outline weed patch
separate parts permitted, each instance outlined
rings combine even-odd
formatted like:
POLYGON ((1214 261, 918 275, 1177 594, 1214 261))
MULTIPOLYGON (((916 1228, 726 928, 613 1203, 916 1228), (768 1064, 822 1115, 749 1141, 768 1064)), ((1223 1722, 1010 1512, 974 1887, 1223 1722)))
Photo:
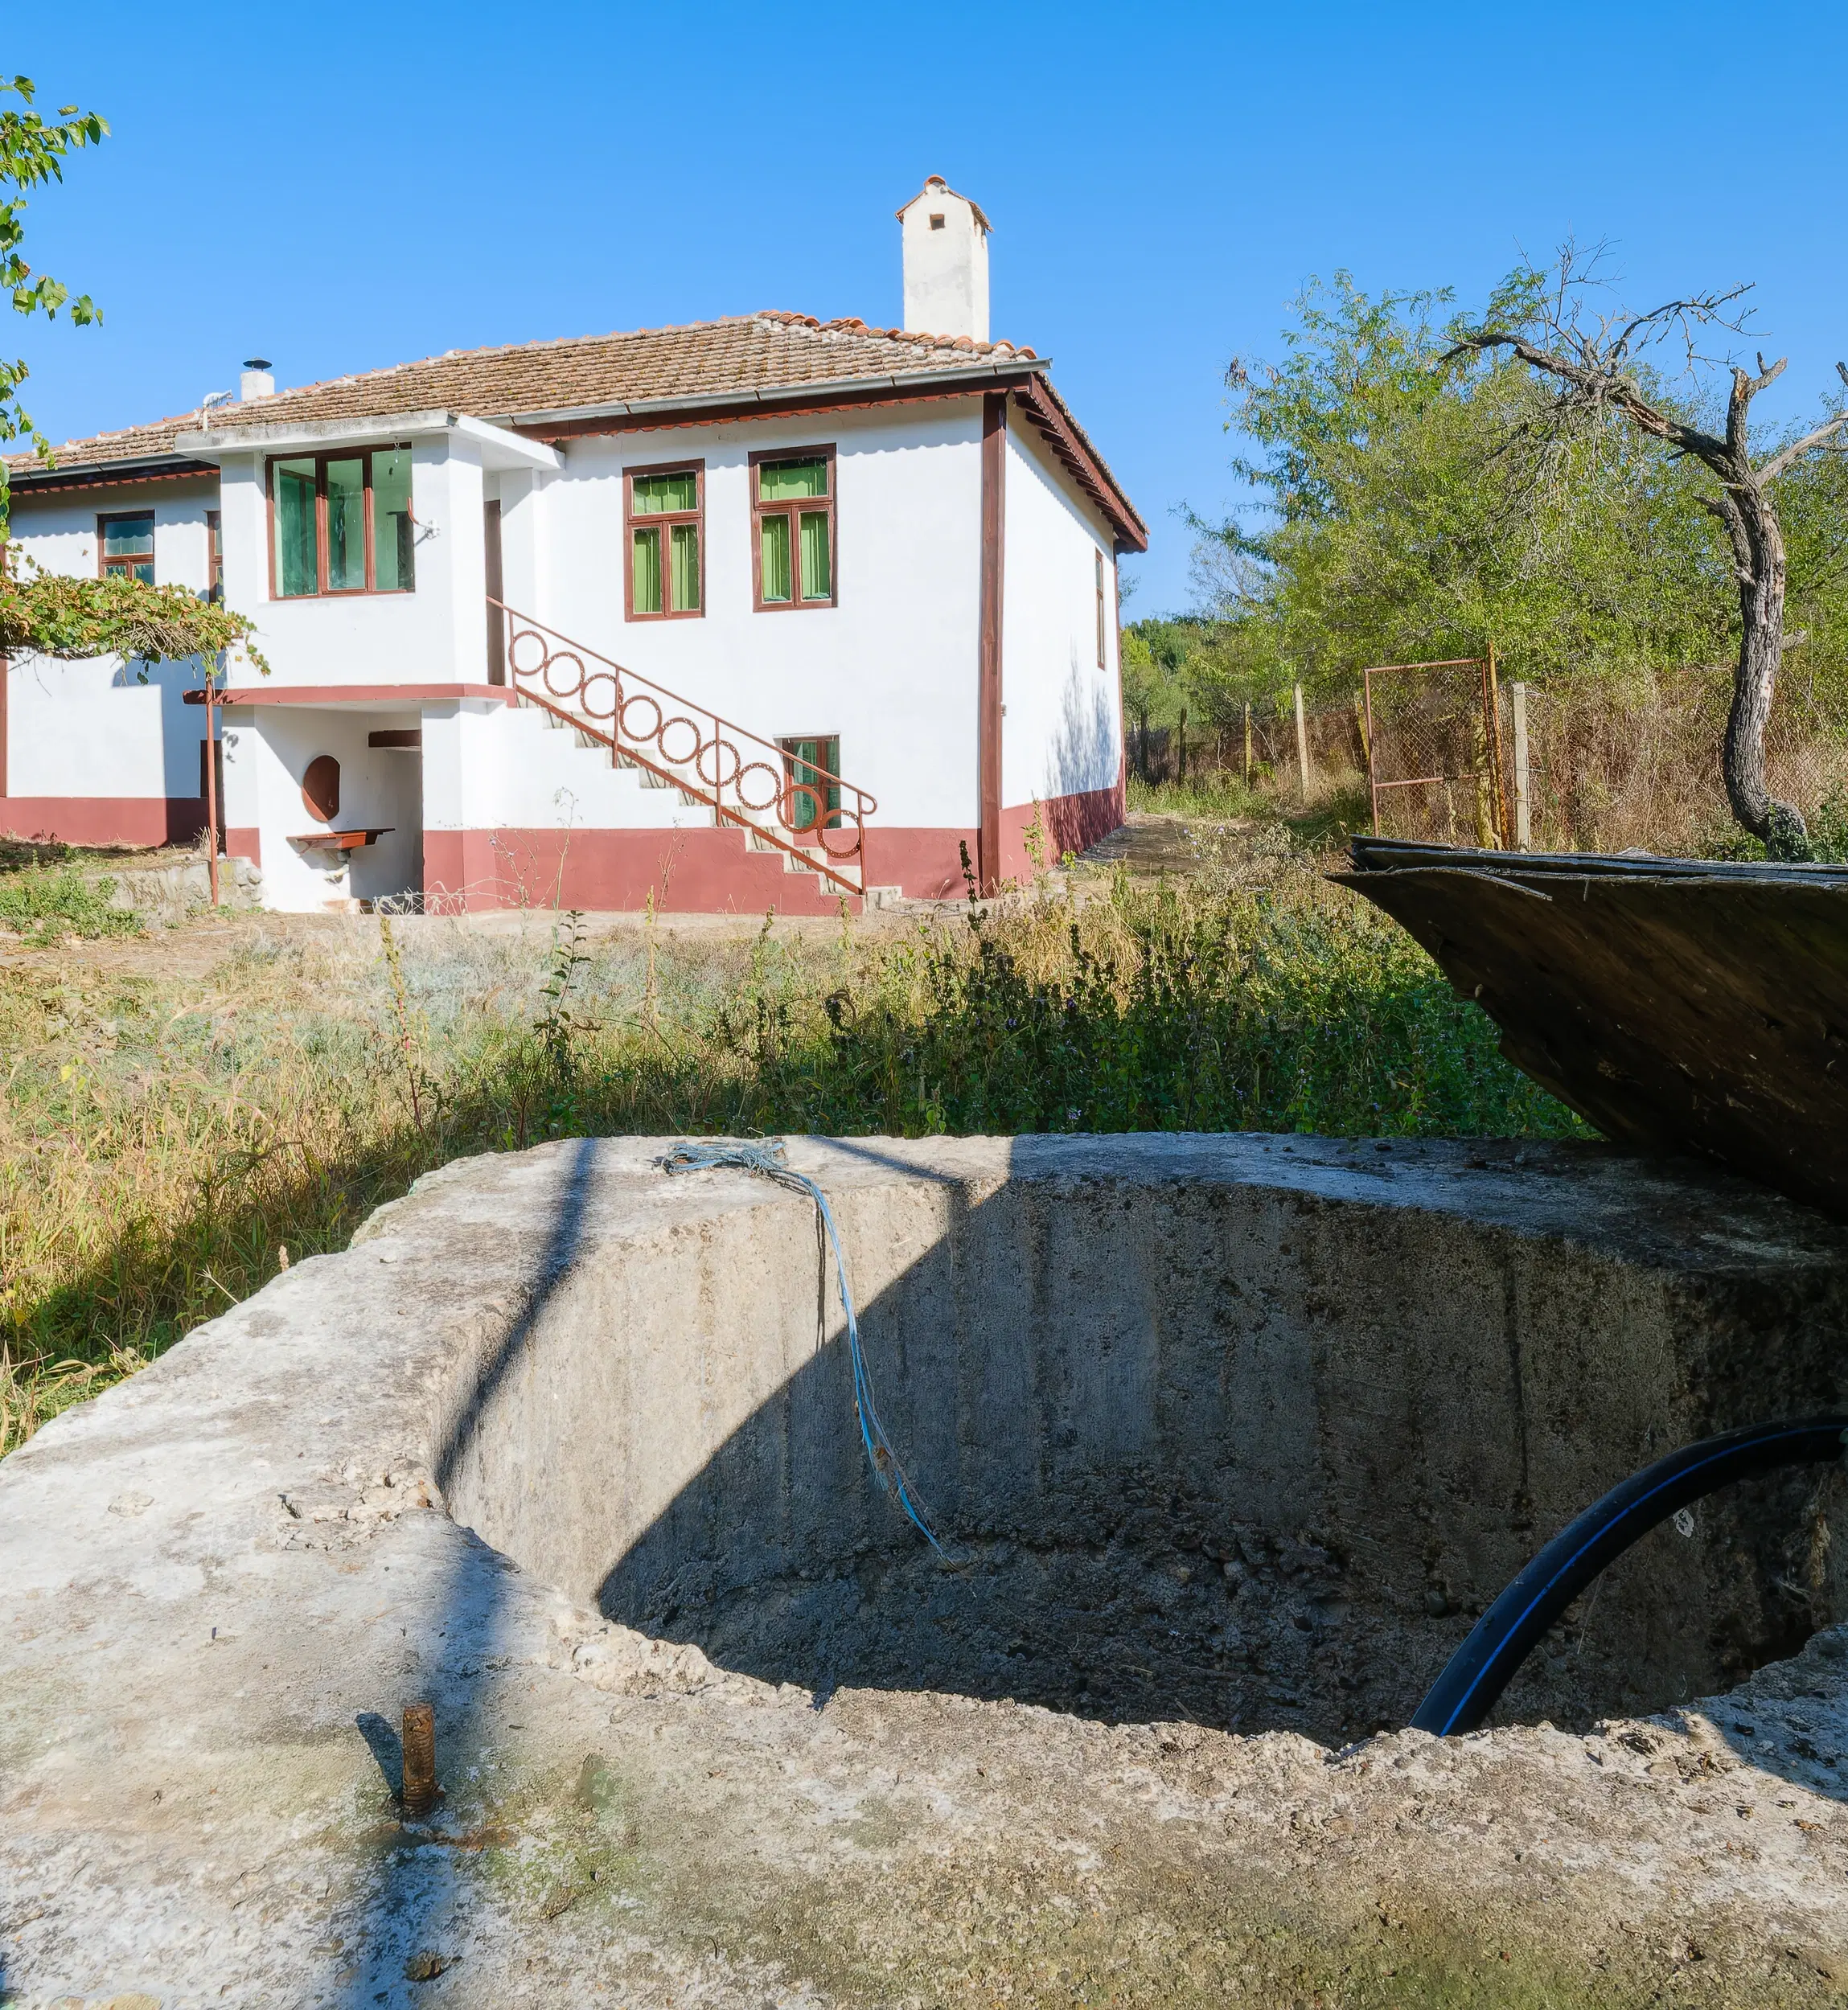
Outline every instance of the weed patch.
POLYGON ((113 880, 87 876, 77 864, 42 865, 35 861, 0 877, 0 925, 16 932, 35 946, 47 946, 70 934, 88 938, 139 933, 142 926, 133 913, 110 907, 113 880))
POLYGON ((1104 897, 1029 903, 885 933, 844 924, 832 941, 762 929, 746 944, 683 941, 659 926, 593 943, 574 917, 509 938, 436 922, 312 944, 246 946, 201 982, 0 974, 0 1045, 9 1056, 8 1095, 0 1107, 0 1444, 9 1444, 266 1282, 285 1261, 342 1249, 367 1213, 447 1159, 561 1135, 1264 1130, 1349 1134, 1584 1136, 1580 1122, 1500 1057, 1492 1023, 1451 988, 1408 937, 1358 900, 1283 863, 1261 880, 1139 888, 1119 877, 1104 897))

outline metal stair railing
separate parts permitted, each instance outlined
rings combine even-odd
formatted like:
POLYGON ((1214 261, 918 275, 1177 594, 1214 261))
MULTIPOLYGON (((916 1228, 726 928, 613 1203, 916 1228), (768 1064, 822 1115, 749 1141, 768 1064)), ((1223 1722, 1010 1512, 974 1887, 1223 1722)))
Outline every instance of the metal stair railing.
POLYGON ((611 749, 613 757, 647 772, 852 894, 864 896, 866 882, 864 824, 878 806, 873 795, 811 762, 799 764, 808 780, 795 779, 795 762, 784 749, 489 596, 508 625, 505 657, 509 689, 611 749))

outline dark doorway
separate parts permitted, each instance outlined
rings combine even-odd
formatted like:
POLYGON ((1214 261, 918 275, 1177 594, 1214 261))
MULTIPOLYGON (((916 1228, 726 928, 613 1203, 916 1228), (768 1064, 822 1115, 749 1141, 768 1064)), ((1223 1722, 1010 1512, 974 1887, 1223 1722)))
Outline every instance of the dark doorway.
POLYGON ((484 503, 484 535, 487 606, 487 648, 488 681, 495 686, 506 683, 505 639, 505 616, 501 604, 504 592, 502 539, 502 503, 498 498, 484 503))

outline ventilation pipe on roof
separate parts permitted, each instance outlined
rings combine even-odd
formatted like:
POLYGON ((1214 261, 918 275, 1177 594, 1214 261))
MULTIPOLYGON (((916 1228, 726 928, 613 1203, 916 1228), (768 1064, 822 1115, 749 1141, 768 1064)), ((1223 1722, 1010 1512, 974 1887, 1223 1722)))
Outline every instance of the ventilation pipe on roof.
POLYGON ((244 402, 274 395, 275 384, 268 359, 245 359, 240 381, 240 400, 244 402))
POLYGON ((918 195, 897 213, 901 226, 904 326, 910 331, 989 340, 988 221, 978 205, 951 191, 940 176, 931 176, 918 195))

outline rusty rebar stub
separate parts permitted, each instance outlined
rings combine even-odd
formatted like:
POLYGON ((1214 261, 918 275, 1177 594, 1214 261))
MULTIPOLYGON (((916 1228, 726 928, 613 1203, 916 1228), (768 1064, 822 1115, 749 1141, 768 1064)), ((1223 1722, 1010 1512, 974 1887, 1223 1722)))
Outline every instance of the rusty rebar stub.
POLYGON ((433 1708, 428 1701, 408 1704, 404 1710, 401 1745, 402 1758, 402 1807, 406 1817, 419 1819, 431 1811, 441 1793, 436 1779, 433 1708))

